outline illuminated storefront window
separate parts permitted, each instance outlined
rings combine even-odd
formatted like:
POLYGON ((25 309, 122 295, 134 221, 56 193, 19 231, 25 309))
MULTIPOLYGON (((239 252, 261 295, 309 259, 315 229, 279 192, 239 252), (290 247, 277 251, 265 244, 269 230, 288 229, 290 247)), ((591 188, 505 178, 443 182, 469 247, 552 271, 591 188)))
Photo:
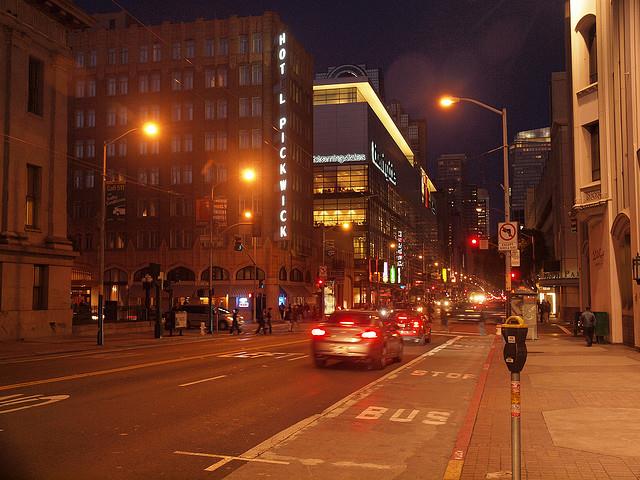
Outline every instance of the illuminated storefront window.
POLYGON ((346 198, 344 199, 322 199, 314 200, 314 224, 337 225, 347 222, 357 225, 361 225, 366 223, 366 199, 354 199, 346 198))
POLYGON ((337 166, 314 167, 314 193, 329 193, 352 192, 366 192, 368 188, 368 180, 367 182, 368 169, 368 165, 343 165, 337 166))

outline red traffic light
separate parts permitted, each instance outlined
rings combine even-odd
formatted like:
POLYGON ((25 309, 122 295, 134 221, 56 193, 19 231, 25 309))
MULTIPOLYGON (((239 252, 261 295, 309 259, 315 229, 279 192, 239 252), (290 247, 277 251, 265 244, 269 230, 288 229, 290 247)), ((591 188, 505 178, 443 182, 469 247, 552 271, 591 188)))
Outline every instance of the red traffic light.
POLYGON ((470 238, 469 243, 471 247, 475 248, 479 247, 479 238, 475 236, 470 238))
POLYGON ((319 277, 316 281, 316 285, 319 287, 322 287, 324 283, 324 280, 320 278, 319 277))

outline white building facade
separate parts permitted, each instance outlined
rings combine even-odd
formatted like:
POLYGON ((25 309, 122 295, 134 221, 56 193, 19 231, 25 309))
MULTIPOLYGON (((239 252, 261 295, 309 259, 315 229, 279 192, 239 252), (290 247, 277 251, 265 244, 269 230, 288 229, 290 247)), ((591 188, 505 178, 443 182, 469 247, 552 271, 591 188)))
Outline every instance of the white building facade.
POLYGON ((567 13, 571 51, 573 134, 575 177, 575 201, 572 212, 577 222, 581 308, 591 304, 593 311, 607 312, 611 329, 609 338, 613 342, 640 347, 640 286, 633 280, 632 269, 633 258, 640 248, 640 2, 634 0, 568 0, 567 13))

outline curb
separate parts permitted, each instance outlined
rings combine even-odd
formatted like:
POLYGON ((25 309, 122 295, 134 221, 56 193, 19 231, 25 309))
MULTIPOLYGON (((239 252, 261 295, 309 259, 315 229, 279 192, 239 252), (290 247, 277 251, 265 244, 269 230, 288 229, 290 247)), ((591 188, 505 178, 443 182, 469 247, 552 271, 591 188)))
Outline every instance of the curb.
POLYGON ((496 349, 497 344, 500 337, 496 335, 492 343, 481 373, 477 383, 462 426, 458 433, 451 456, 444 474, 443 480, 459 480, 461 476, 466 454, 472 435, 477 415, 485 387, 489 371, 496 349))

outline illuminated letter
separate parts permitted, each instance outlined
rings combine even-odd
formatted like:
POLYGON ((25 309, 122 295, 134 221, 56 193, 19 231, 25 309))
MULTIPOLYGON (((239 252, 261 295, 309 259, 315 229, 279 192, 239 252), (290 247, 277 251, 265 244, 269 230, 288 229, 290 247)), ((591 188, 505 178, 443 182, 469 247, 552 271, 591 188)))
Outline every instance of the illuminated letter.
POLYGON ((286 153, 287 147, 283 147, 285 146, 281 147, 280 152, 279 154, 281 159, 286 159, 287 155, 286 153))
POLYGON ((280 226, 280 238, 286 238, 287 236, 286 225, 284 226, 280 226))
POLYGON ((279 104, 281 105, 285 103, 285 100, 284 95, 285 94, 281 93, 279 95, 279 104))
POLYGON ((285 179, 281 180, 280 181, 280 191, 286 191, 287 184, 287 180, 285 179))
POLYGON ((280 164, 279 173, 281 175, 285 175, 287 174, 286 169, 286 163, 282 163, 280 164))
POLYGON ((286 215, 287 217, 287 211, 285 210, 281 210, 280 213, 279 217, 281 222, 286 222, 287 220, 286 215))
POLYGON ((286 43, 286 32, 284 32, 279 35, 279 45, 282 45, 286 43))
POLYGON ((287 121, 286 117, 281 117, 279 120, 279 129, 282 130, 286 124, 287 122, 287 121))
POLYGON ((281 63, 280 66, 280 74, 283 75, 285 74, 285 63, 281 63))
POLYGON ((286 50, 284 47, 280 49, 278 55, 280 60, 284 60, 286 56, 286 50))
POLYGON ((281 206, 284 207, 285 207, 286 203, 286 197, 283 193, 281 196, 281 206))
POLYGON ((285 132, 283 131, 282 130, 280 134, 281 136, 281 143, 284 144, 285 142, 285 132))

